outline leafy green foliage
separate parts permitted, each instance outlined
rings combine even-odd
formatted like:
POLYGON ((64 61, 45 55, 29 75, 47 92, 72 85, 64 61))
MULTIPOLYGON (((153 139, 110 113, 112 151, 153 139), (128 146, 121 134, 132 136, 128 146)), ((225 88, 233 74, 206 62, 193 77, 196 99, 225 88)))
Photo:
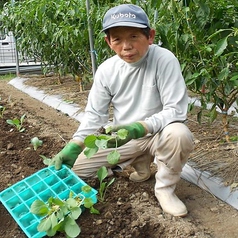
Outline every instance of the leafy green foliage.
POLYGON ((108 182, 104 181, 104 179, 108 176, 108 172, 106 167, 104 166, 102 166, 97 172, 97 176, 99 180, 100 184, 98 196, 98 200, 102 202, 104 202, 106 193, 108 188, 115 180, 115 178, 113 178, 108 182))
POLYGON ((33 146, 34 150, 38 150, 36 149, 40 146, 42 146, 43 142, 41 139, 40 141, 38 137, 35 137, 31 139, 31 143, 33 146))
MULTIPOLYGON (((230 0, 225 2, 221 0, 205 0, 169 1, 165 0, 156 6, 158 11, 158 17, 156 20, 156 28, 158 35, 158 40, 162 42, 162 46, 169 49, 175 53, 181 63, 184 77, 189 90, 199 95, 202 105, 201 110, 198 114, 199 121, 202 116, 202 111, 207 108, 207 103, 213 103, 210 113, 210 122, 214 121, 217 117, 216 109, 219 108, 225 117, 229 108, 233 105, 233 103, 238 101, 238 71, 238 62, 237 58, 238 52, 238 8, 235 0, 230 0)), ((228 126, 227 118, 223 118, 224 133, 228 133, 228 126)))
MULTIPOLYGON (((73 197, 73 193, 70 192, 69 196, 66 200, 62 200, 57 198, 50 197, 46 203, 40 200, 35 200, 31 206, 30 211, 34 214, 44 217, 39 224, 37 228, 39 232, 45 232, 49 236, 54 236, 57 231, 64 232, 68 238, 78 237, 81 231, 81 230, 76 221, 82 213, 82 208, 83 204, 86 208, 93 208, 93 203, 90 198, 86 198, 79 196, 73 197)), ((83 191, 90 192, 91 190, 89 186, 83 191)), ((96 209, 91 211, 97 211, 96 209)))
POLYGON ((3 118, 4 113, 6 109, 6 107, 1 105, 0 106, 0 118, 3 118))
POLYGON ((109 7, 123 1, 107 1, 95 2, 96 4, 91 4, 90 12, 87 14, 85 1, 72 0, 70 1, 58 0, 54 1, 40 0, 23 0, 21 1, 15 1, 14 6, 10 1, 5 6, 0 16, 0 30, 5 31, 12 31, 17 41, 18 48, 23 54, 41 61, 44 67, 45 72, 48 70, 54 70, 61 75, 69 73, 79 77, 85 81, 90 80, 92 72, 90 47, 89 43, 88 24, 89 19, 93 24, 95 41, 95 46, 93 51, 99 63, 106 59, 108 56, 112 54, 104 41, 104 35, 101 31, 102 25, 102 19, 105 12, 109 7))
POLYGON ((20 120, 17 118, 11 119, 7 119, 6 122, 10 125, 12 125, 20 132, 26 131, 25 130, 24 126, 23 128, 23 123, 26 115, 25 114, 21 116, 20 120))
POLYGON ((52 165, 51 164, 52 159, 47 157, 43 155, 39 155, 42 159, 44 164, 48 166, 52 165))
MULTIPOLYGON (((116 142, 116 148, 107 155, 107 159, 109 164, 117 164, 120 158, 120 155, 118 151, 117 152, 117 140, 125 138, 128 132, 128 131, 124 129, 120 129, 117 133, 105 134, 90 135, 85 138, 84 143, 86 147, 84 151, 84 155, 85 154, 87 158, 91 158, 94 154, 96 154, 99 149, 107 149, 108 147, 108 141, 113 140, 115 140, 116 142)), ((110 133, 111 127, 107 128, 106 133, 110 133)))

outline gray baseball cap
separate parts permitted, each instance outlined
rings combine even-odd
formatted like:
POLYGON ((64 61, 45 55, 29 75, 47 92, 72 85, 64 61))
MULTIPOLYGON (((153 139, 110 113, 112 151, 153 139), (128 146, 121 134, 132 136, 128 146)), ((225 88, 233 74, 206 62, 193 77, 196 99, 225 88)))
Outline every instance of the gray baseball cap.
POLYGON ((112 8, 107 11, 104 17, 103 22, 103 27, 102 31, 104 31, 110 28, 120 26, 124 26, 141 28, 145 28, 150 27, 150 25, 149 20, 147 15, 141 7, 131 4, 123 4, 112 8))

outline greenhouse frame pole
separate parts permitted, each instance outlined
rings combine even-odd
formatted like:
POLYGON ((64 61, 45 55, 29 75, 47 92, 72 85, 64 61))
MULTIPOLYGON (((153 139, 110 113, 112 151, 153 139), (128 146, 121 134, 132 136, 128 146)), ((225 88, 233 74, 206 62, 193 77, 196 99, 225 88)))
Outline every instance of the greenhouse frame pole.
POLYGON ((89 0, 86 0, 87 17, 88 23, 89 40, 90 46, 91 59, 92 63, 93 78, 94 78, 97 67, 96 62, 96 52, 94 48, 93 31, 91 22, 89 14, 90 12, 90 4, 89 0))
MULTIPOLYGON (((19 60, 18 55, 17 44, 14 34, 13 35, 13 39, 14 43, 13 41, 15 47, 15 51, 14 54, 15 52, 16 66, 16 72, 17 78, 20 74, 19 60)), ((11 4, 13 8, 15 1, 15 0, 11 0, 11 4)))

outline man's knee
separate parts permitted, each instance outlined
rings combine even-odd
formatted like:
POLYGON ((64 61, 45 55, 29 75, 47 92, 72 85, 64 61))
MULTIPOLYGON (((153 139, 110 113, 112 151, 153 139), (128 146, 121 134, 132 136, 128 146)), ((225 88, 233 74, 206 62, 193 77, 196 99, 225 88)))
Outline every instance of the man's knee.
POLYGON ((182 123, 172 123, 165 127, 162 133, 164 138, 171 141, 171 142, 174 141, 179 143, 183 143, 190 144, 193 148, 193 136, 192 134, 186 125, 182 123))

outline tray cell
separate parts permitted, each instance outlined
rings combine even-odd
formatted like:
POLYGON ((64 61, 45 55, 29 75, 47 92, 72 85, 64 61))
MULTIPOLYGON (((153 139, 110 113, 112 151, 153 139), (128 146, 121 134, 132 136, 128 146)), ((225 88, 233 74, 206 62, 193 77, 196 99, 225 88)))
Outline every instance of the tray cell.
POLYGON ((71 176, 71 171, 65 168, 62 169, 56 172, 58 173, 56 173, 57 175, 60 179, 64 179, 68 177, 69 176, 71 176))
POLYGON ((43 169, 36 174, 42 179, 44 179, 51 175, 53 173, 49 170, 47 169, 43 169))
POLYGON ((58 182, 60 180, 54 175, 52 175, 48 177, 44 180, 45 182, 48 186, 52 186, 58 182))
POLYGON ((33 186, 32 187, 32 188, 35 192, 37 194, 47 189, 47 185, 43 182, 42 181, 38 183, 33 186))
POLYGON ((30 186, 32 186, 39 182, 41 179, 36 175, 32 175, 34 176, 30 176, 30 177, 26 179, 26 183, 30 186))
POLYGON ((66 191, 65 191, 59 194, 58 197, 62 200, 64 200, 68 198, 70 193, 70 191, 68 190, 66 191))
POLYGON ((75 177, 71 175, 72 176, 70 176, 64 180, 64 181, 71 190, 71 186, 72 187, 76 184, 78 183, 77 177, 76 179, 75 177))
POLYGON ((2 194, 1 192, 1 196, 0 194, 2 200, 5 201, 9 200, 11 198, 15 195, 15 192, 11 189, 7 189, 9 190, 5 190, 2 194))
POLYGON ((39 199, 45 202, 47 202, 50 197, 55 197, 55 194, 49 189, 47 189, 47 190, 39 194, 39 199))
POLYGON ((22 203, 21 199, 17 196, 14 196, 14 197, 7 201, 6 204, 8 208, 13 209, 17 207, 21 204, 22 204, 22 203))
POLYGON ((28 237, 34 238, 38 238, 45 237, 46 234, 41 232, 41 234, 37 229, 38 224, 36 223, 26 229, 25 233, 29 234, 28 235, 28 237))
POLYGON ((19 195, 23 201, 25 201, 33 197, 35 197, 35 196, 34 192, 30 189, 29 189, 25 190, 25 191, 20 193, 19 195))
POLYGON ((76 194, 82 193, 82 189, 83 185, 79 183, 77 184, 75 184, 75 185, 71 187, 71 190, 76 194))
POLYGON ((34 217, 35 216, 29 213, 27 214, 19 220, 23 227, 24 226, 26 228, 30 226, 35 223, 39 224, 38 223, 38 220, 34 217))
POLYGON ((28 185, 24 182, 18 182, 14 187, 13 185, 13 189, 17 192, 15 193, 19 193, 22 192, 28 188, 28 185))
POLYGON ((58 195, 66 190, 67 190, 67 188, 63 183, 59 182, 60 183, 55 184, 51 189, 58 195))
POLYGON ((20 205, 13 209, 13 211, 12 211, 16 218, 17 217, 19 219, 23 217, 29 213, 29 211, 27 207, 23 204, 20 205))

